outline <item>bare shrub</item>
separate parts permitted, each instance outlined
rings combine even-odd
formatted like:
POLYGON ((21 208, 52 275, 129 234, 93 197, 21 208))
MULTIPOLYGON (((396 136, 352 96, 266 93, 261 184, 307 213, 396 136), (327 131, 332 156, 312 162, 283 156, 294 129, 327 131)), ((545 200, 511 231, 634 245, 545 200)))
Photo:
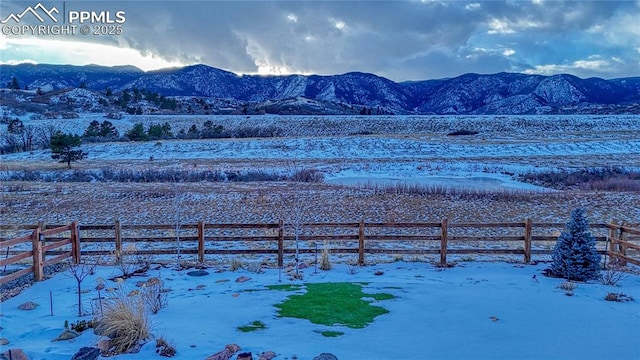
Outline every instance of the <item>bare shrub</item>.
POLYGON ((231 271, 235 271, 239 270, 243 268, 243 264, 242 263, 239 259, 235 258, 231 261, 230 269, 231 271))
POLYGON ((602 284, 609 286, 616 286, 622 280, 628 276, 623 270, 621 266, 613 264, 607 267, 601 274, 601 279, 602 284))
POLYGON ((176 355, 176 351, 175 347, 170 344, 162 337, 161 337, 157 339, 156 340, 156 353, 161 356, 166 357, 172 357, 176 355))
POLYGON ((348 264, 347 271, 348 274, 353 275, 357 274, 359 271, 359 266, 357 265, 352 264, 348 264))
POLYGON ((558 189, 577 188, 588 190, 615 191, 627 191, 636 192, 640 191, 640 173, 619 167, 595 167, 593 168, 586 168, 572 172, 564 171, 525 174, 520 177, 521 180, 527 182, 558 189))
POLYGON ((530 190, 506 189, 495 190, 464 188, 460 188, 438 185, 413 184, 404 182, 382 184, 376 183, 367 183, 358 185, 363 189, 372 190, 376 192, 400 195, 415 195, 419 196, 440 195, 455 195, 462 199, 467 199, 471 200, 478 199, 487 199, 517 201, 527 199, 533 194, 539 193, 542 191, 530 190))
POLYGON ((569 281, 565 281, 558 286, 558 288, 564 291, 565 291, 565 295, 569 296, 573 296, 574 294, 574 290, 576 289, 577 285, 573 282, 569 281))
POLYGON ((290 180, 294 181, 312 183, 316 183, 324 181, 324 176, 322 172, 316 169, 301 169, 296 171, 291 175, 290 180))
POLYGON ((149 310, 152 314, 156 314, 163 308, 167 306, 168 302, 168 293, 166 288, 165 290, 163 281, 159 278, 155 277, 150 277, 145 283, 142 287, 141 295, 145 308, 149 310))
POLYGON ((149 260, 143 256, 138 253, 137 248, 135 244, 128 244, 121 252, 116 254, 116 267, 122 272, 121 277, 126 278, 130 277, 137 273, 141 273, 145 271, 150 267, 149 260))
POLYGON ((147 316, 143 299, 140 295, 134 295, 130 296, 127 291, 123 280, 119 281, 117 289, 112 292, 112 297, 106 298, 102 301, 102 316, 98 321, 95 329, 96 334, 109 337, 110 341, 111 347, 109 352, 113 355, 128 352, 134 349, 146 340, 150 338, 150 322, 147 316))
POLYGON ((627 295, 623 293, 620 293, 608 292, 604 299, 607 301, 622 302, 630 302, 634 300, 633 297, 627 295))
POLYGON ((326 271, 331 269, 332 267, 331 262, 330 264, 329 251, 328 242, 325 241, 324 246, 322 252, 320 264, 320 269, 326 271))

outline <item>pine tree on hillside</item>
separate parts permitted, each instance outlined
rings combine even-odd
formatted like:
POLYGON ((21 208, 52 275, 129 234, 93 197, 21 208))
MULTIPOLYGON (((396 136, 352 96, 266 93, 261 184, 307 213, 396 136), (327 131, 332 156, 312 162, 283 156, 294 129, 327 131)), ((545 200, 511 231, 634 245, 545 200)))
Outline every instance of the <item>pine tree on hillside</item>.
POLYGON ((101 136, 105 138, 117 138, 119 137, 119 133, 118 131, 113 124, 109 121, 106 120, 101 123, 100 128, 100 136, 101 136))
POLYGON ((11 81, 7 83, 7 87, 10 89, 19 90, 21 89, 21 87, 16 77, 14 76, 11 81))
POLYGON ((554 275, 571 280, 583 281, 596 278, 599 274, 601 257, 596 248, 595 238, 591 234, 589 228, 589 223, 586 217, 583 209, 575 209, 571 214, 571 219, 566 225, 565 229, 560 235, 553 251, 551 271, 554 275))
POLYGON ((51 138, 51 144, 52 158, 57 160, 61 163, 67 163, 68 167, 71 167, 71 162, 72 162, 84 159, 88 155, 82 150, 77 148, 81 145, 82 139, 79 135, 67 134, 57 131, 51 138))

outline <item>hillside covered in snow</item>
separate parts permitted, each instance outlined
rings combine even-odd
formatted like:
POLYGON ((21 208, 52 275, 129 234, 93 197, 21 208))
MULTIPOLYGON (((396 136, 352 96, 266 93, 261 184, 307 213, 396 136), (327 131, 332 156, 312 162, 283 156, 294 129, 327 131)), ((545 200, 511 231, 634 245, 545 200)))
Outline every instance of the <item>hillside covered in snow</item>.
POLYGON ((104 100, 102 106, 93 106, 94 111, 115 103, 114 98, 128 92, 138 90, 177 100, 177 106, 164 107, 176 113, 255 113, 300 114, 465 114, 473 115, 496 114, 640 114, 640 77, 607 80, 598 78, 583 79, 567 74, 550 76, 504 73, 482 75, 466 74, 452 78, 398 83, 372 74, 356 72, 330 76, 310 75, 264 76, 240 75, 204 65, 197 65, 146 72, 131 66, 107 67, 92 65, 84 66, 33 64, 0 65, 0 86, 5 88, 2 94, 2 104, 9 105, 20 103, 20 97, 12 92, 27 90, 24 101, 45 104, 50 103, 50 94, 59 94, 78 88, 94 92, 104 100), (201 107, 196 103, 192 99, 199 99, 201 107))

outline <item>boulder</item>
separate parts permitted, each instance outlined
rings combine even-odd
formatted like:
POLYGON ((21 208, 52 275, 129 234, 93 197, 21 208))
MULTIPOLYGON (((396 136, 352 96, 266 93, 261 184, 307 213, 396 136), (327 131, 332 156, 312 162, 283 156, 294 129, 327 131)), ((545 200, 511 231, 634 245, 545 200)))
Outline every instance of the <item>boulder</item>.
POLYGON ((243 283, 248 281, 252 279, 251 278, 246 276, 241 276, 239 277, 234 281, 238 283, 243 283))
POLYGON ((227 360, 231 358, 235 352, 239 351, 240 347, 238 345, 234 344, 230 344, 225 346, 225 349, 219 352, 209 356, 204 360, 227 360))
POLYGON ((0 346, 3 346, 9 344, 9 340, 5 338, 0 338, 0 346))
POLYGON ((38 304, 30 301, 28 301, 18 306, 18 309, 23 310, 32 310, 39 306, 38 304))
POLYGON ((3 360, 29 360, 29 358, 26 354, 22 349, 17 348, 15 349, 10 349, 7 351, 0 354, 0 359, 3 360))
POLYGON ((330 353, 321 353, 321 354, 313 358, 313 360, 338 360, 338 358, 334 355, 330 353))
POLYGON ((275 352, 271 351, 268 351, 264 352, 260 355, 259 360, 271 360, 277 356, 275 352))
POLYGON ((97 360, 100 355, 100 349, 96 347, 83 347, 70 359, 73 360, 97 360))
POLYGON ((209 274, 207 271, 203 270, 193 270, 195 271, 191 271, 187 272, 188 277, 189 276, 198 277, 205 276, 209 274))
POLYGON ((113 346, 110 339, 103 339, 98 341, 97 346, 103 356, 106 356, 110 354, 110 351, 113 346))
POLYGON ((61 341, 73 339, 81 335, 77 332, 73 330, 69 329, 65 329, 59 334, 57 338, 56 338, 51 341, 61 341))
POLYGON ((246 353, 242 353, 238 354, 237 358, 235 359, 240 360, 253 360, 252 353, 250 352, 244 352, 246 353))

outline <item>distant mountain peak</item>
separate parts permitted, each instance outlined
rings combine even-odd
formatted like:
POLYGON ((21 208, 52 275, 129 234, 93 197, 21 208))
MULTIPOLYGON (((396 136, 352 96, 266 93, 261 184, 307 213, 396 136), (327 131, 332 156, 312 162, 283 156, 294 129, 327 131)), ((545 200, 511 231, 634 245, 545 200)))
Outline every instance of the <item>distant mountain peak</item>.
POLYGON ((548 76, 517 73, 478 74, 470 73, 451 78, 398 83, 374 74, 354 71, 338 75, 240 75, 203 64, 196 64, 183 67, 163 69, 145 72, 133 66, 108 67, 96 65, 83 66, 35 64, 0 65, 0 86, 6 85, 15 76, 21 85, 32 89, 39 88, 52 90, 83 86, 100 92, 109 87, 115 92, 133 88, 149 90, 165 96, 192 96, 257 104, 264 103, 263 108, 271 111, 276 106, 285 106, 292 112, 307 110, 314 113, 320 112, 321 103, 337 111, 359 111, 363 108, 374 109, 374 113, 461 114, 532 114, 600 110, 604 107, 615 107, 615 111, 624 111, 626 105, 640 103, 640 77, 606 80, 598 78, 582 79, 570 74, 548 76), (342 104, 340 109, 328 104, 342 104))

